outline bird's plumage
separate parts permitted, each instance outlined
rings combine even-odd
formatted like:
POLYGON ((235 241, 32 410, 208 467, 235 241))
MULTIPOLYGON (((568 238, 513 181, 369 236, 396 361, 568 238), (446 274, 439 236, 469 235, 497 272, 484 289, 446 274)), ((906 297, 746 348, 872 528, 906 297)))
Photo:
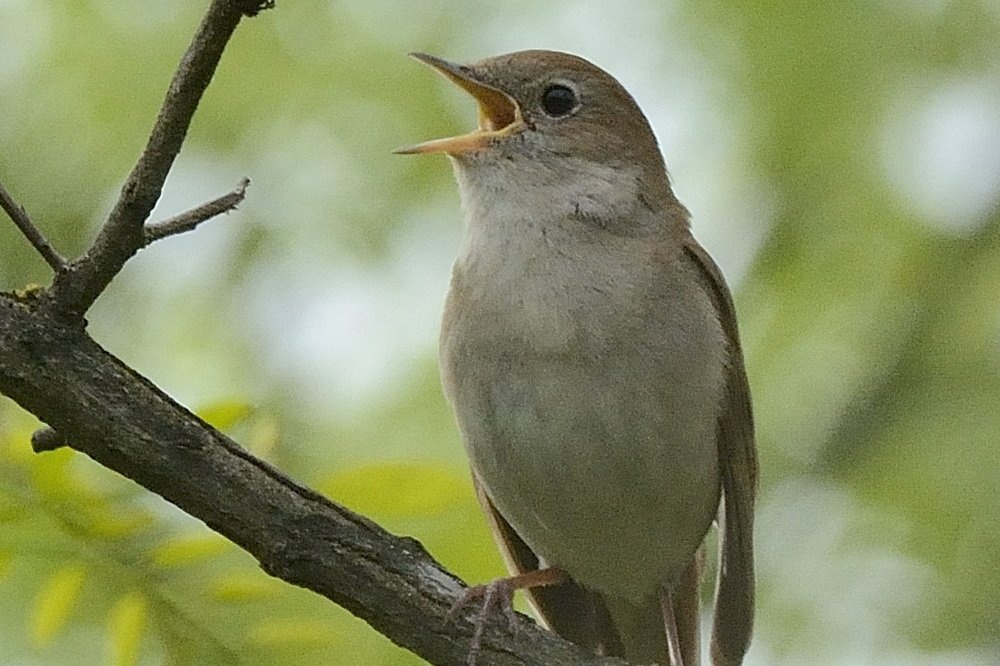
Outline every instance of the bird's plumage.
POLYGON ((667 642, 660 606, 661 592, 670 596, 686 664, 698 663, 698 593, 704 536, 715 518, 720 523, 720 559, 712 653, 716 664, 739 664, 750 639, 753 610, 752 520, 757 471, 748 388, 731 298, 718 267, 690 235, 687 210, 675 199, 652 129, 632 98, 614 78, 581 58, 545 50, 508 54, 463 67, 421 56, 476 97, 481 106, 481 130, 456 139, 432 142, 403 152, 450 152, 468 221, 446 304, 440 343, 442 379, 470 457, 477 492, 513 573, 554 566, 570 575, 572 582, 528 591, 543 620, 557 633, 601 653, 621 655, 638 663, 667 663, 667 642))

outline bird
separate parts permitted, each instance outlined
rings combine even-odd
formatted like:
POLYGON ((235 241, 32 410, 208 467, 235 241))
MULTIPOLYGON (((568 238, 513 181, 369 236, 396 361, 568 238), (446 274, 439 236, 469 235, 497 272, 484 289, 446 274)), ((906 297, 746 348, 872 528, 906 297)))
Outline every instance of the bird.
POLYGON ((470 94, 478 106, 478 125, 472 132, 397 149, 398 154, 447 154, 457 183, 466 222, 445 303, 439 341, 440 379, 470 461, 474 487, 511 575, 468 590, 459 605, 482 600, 468 660, 473 664, 494 606, 509 614, 514 590, 523 589, 545 627, 597 654, 620 656, 636 664, 693 665, 700 664, 700 588, 706 537, 714 521, 718 527, 718 560, 710 654, 714 666, 741 664, 751 639, 754 613, 753 523, 758 471, 750 393, 732 297, 719 267, 691 234, 689 212, 675 196, 654 131, 634 99, 612 75, 581 57, 556 51, 527 49, 462 65, 424 53, 410 54, 470 94))

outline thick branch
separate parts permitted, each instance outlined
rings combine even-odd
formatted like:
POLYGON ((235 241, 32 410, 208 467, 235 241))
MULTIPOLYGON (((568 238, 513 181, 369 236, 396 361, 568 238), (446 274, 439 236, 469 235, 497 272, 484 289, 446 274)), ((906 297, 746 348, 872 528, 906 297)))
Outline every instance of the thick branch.
POLYGON ((245 193, 250 181, 245 177, 232 191, 226 194, 181 214, 151 225, 147 225, 144 230, 144 245, 149 245, 158 240, 174 235, 194 230, 199 224, 218 215, 234 210, 245 198, 245 193))
POLYGON ((168 173, 180 149, 203 93, 210 82, 230 37, 244 15, 251 15, 272 3, 263 3, 258 0, 213 0, 190 45, 176 70, 146 146, 124 185, 119 198, 89 251, 70 265, 69 269, 58 274, 47 297, 54 312, 70 318, 81 318, 123 266, 145 243, 144 224, 160 195, 168 173))
POLYGON ((22 233, 55 272, 59 273, 66 265, 65 261, 33 223, 24 208, 17 204, 0 183, 0 205, 22 233))
MULTIPOLYGON (((357 614, 386 636, 435 664, 465 664, 471 632, 470 617, 459 617, 455 625, 445 625, 445 615, 460 593, 460 583, 440 567, 415 540, 393 537, 376 525, 291 480, 194 416, 90 339, 81 328, 61 320, 37 304, 0 293, 0 390, 55 429, 40 449, 66 443, 177 505, 254 555, 269 574, 317 592, 357 614)), ((502 621, 487 630, 479 665, 623 664, 617 660, 591 656, 522 619, 516 635, 506 635, 502 621)))

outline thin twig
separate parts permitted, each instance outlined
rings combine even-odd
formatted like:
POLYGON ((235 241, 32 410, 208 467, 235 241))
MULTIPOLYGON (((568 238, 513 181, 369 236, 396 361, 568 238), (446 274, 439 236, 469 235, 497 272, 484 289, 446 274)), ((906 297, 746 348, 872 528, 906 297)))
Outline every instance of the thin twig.
POLYGON ((66 267, 66 261, 54 248, 34 224, 23 207, 16 203, 4 187, 0 183, 0 205, 26 238, 52 269, 58 273, 66 267))
POLYGON ((246 189, 251 181, 247 178, 243 178, 233 190, 226 194, 171 218, 146 226, 144 230, 144 245, 147 246, 158 240, 195 229, 199 224, 221 214, 234 210, 245 198, 246 189))
POLYGON ((55 314, 73 319, 82 317, 128 260, 147 243, 143 225, 160 196, 164 182, 181 147, 196 109, 217 67, 227 43, 244 15, 251 15, 274 4, 257 0, 213 0, 193 39, 175 72, 146 146, 122 188, 121 195, 88 252, 56 277, 49 293, 49 306, 55 314))

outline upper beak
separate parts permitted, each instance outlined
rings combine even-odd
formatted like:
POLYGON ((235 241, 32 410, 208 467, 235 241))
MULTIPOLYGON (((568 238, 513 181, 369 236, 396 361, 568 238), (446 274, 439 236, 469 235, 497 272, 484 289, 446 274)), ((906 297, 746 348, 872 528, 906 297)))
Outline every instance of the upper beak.
POLYGON ((471 95, 478 103, 478 128, 470 133, 426 142, 397 149, 393 152, 399 154, 445 153, 453 155, 474 151, 486 147, 492 139, 510 134, 521 129, 524 125, 519 105, 510 95, 475 78, 474 74, 467 68, 425 53, 410 53, 412 57, 430 66, 471 95))

